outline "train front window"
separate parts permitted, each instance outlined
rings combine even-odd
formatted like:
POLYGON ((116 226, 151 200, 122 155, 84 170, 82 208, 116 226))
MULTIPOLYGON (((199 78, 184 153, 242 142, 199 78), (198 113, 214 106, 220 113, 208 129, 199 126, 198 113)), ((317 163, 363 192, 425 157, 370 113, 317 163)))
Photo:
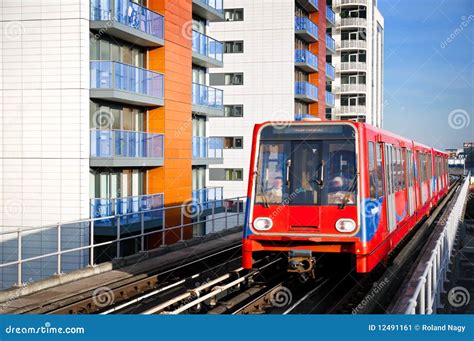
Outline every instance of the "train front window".
POLYGON ((357 178, 355 140, 351 132, 350 138, 346 133, 343 140, 341 134, 337 136, 318 134, 311 134, 310 139, 297 139, 294 135, 290 139, 272 140, 262 140, 260 146, 257 162, 255 204, 276 205, 280 204, 305 206, 322 205, 355 205, 357 195, 357 178))

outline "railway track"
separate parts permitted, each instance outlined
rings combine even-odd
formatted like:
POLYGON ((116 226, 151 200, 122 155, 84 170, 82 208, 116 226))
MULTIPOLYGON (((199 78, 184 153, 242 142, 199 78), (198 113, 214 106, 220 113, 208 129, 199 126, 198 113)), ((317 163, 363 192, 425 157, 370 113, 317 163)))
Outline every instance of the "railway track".
POLYGON ((432 231, 432 227, 443 218, 460 183, 456 181, 442 201, 425 220, 416 227, 395 250, 390 256, 386 265, 381 264, 369 274, 365 275, 356 274, 354 269, 344 272, 333 272, 334 266, 330 262, 317 271, 319 275, 317 280, 308 280, 302 281, 298 275, 275 276, 267 278, 264 282, 249 279, 262 271, 252 272, 243 277, 230 281, 204 287, 204 295, 188 295, 176 298, 147 312, 154 313, 176 314, 194 312, 213 314, 294 314, 309 313, 354 314, 383 313, 390 303, 403 280, 410 272, 413 264, 422 249, 426 240, 432 231), (183 304, 179 304, 184 299, 188 300, 183 304), (203 308, 206 302, 211 302, 203 308), (167 310, 171 305, 173 309, 167 310))

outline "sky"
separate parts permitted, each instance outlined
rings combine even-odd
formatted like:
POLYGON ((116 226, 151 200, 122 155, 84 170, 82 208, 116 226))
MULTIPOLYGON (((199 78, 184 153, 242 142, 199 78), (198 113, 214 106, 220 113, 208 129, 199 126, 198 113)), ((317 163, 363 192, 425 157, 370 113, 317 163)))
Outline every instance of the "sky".
POLYGON ((442 149, 449 148, 461 148, 464 141, 474 141, 474 0, 378 0, 378 7, 384 18, 385 31, 384 118, 384 128, 416 141, 442 149))

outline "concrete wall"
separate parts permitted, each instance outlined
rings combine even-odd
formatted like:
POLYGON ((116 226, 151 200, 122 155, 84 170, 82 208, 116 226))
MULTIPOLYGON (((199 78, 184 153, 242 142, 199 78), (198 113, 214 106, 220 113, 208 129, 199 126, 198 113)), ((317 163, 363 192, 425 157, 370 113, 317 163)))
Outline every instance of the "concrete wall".
POLYGON ((224 197, 233 197, 246 195, 249 168, 252 130, 255 124, 270 120, 294 120, 294 11, 295 5, 294 0, 259 1, 247 0, 225 0, 225 8, 244 8, 244 22, 234 22, 210 23, 209 35, 221 41, 236 40, 244 40, 244 54, 224 54, 224 69, 210 70, 211 73, 244 72, 244 86, 224 86, 224 104, 244 104, 244 118, 211 118, 208 128, 208 136, 244 136, 244 149, 224 149, 224 165, 209 166, 212 168, 244 168, 244 181, 208 181, 208 186, 224 186, 224 197))
MULTIPOLYGON (((31 226, 42 226, 89 217, 89 18, 89 0, 33 0, 29 1, 1 0, 0 5, 0 165, 0 232, 31 226)), ((38 253, 38 246, 48 250, 48 243, 41 244, 47 237, 39 235, 30 242, 33 251, 24 249, 26 253, 38 253)), ((11 236, 0 237, 0 242, 7 243, 11 236)), ((2 248, 2 255, 10 255, 7 249, 2 248)), ((80 243, 79 230, 75 239, 80 243)))

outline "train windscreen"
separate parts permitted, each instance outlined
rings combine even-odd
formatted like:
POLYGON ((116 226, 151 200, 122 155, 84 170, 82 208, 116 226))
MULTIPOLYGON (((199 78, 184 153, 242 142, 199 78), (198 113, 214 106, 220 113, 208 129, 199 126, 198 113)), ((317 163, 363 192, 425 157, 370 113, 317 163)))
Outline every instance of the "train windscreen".
POLYGON ((348 125, 325 125, 313 130, 303 126, 303 130, 292 127, 285 133, 284 128, 277 128, 270 126, 263 129, 259 149, 256 179, 255 203, 269 205, 283 204, 288 205, 352 205, 356 204, 357 182, 356 154, 354 129, 348 125), (268 127, 270 131, 265 131, 268 127), (299 130, 299 134, 295 133, 299 130))

